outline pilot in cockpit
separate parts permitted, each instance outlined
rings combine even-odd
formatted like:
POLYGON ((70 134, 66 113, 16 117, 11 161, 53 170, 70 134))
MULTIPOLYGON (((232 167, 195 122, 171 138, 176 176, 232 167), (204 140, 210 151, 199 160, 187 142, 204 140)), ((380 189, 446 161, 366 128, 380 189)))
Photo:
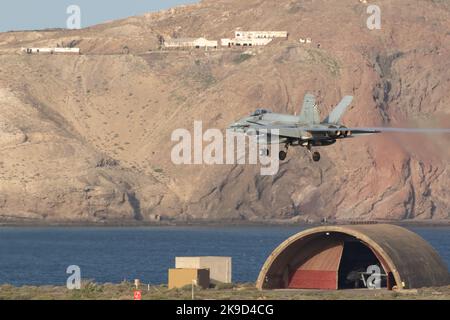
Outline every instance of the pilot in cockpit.
POLYGON ((259 116, 269 113, 271 113, 271 111, 266 109, 258 109, 252 114, 250 115, 253 116, 259 116))

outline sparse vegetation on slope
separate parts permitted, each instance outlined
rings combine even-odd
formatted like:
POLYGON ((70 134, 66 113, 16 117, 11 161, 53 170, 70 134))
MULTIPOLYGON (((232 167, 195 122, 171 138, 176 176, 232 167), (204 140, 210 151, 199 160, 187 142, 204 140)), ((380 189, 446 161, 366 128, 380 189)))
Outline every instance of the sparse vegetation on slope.
POLYGON ((438 1, 380 0, 379 5, 383 8, 382 30, 366 29, 366 6, 358 1, 339 1, 330 5, 329 1, 229 1, 213 0, 152 14, 120 20, 81 30, 56 30, 0 33, 0 221, 72 222, 151 221, 151 217, 160 216, 162 221, 228 220, 312 222, 327 219, 449 220, 450 202, 449 178, 450 152, 448 137, 384 135, 343 142, 323 150, 323 161, 314 165, 303 149, 293 149, 275 177, 261 177, 258 166, 176 166, 170 160, 172 130, 182 128, 192 131, 194 120, 202 120, 204 128, 224 129, 235 120, 261 107, 284 113, 298 114, 305 92, 317 95, 322 118, 346 94, 355 95, 354 103, 343 120, 350 126, 449 126, 450 84, 448 77, 450 13, 447 2, 438 1), (277 40, 265 47, 247 49, 223 48, 216 50, 160 50, 160 38, 202 36, 211 39, 230 37, 237 26, 243 29, 284 30, 289 32, 289 40, 277 40), (83 55, 18 55, 22 46, 54 46, 62 43, 79 46, 83 55), (312 39, 311 45, 299 42, 307 37, 312 39))

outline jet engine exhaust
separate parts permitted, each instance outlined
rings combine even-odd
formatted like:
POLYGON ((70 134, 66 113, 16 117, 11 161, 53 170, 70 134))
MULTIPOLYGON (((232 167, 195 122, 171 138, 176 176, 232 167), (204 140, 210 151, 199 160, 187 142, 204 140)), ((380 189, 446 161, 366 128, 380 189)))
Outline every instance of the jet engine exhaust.
POLYGON ((381 127, 379 128, 372 128, 370 129, 378 130, 382 132, 407 133, 428 134, 446 134, 450 133, 450 128, 393 128, 381 127))

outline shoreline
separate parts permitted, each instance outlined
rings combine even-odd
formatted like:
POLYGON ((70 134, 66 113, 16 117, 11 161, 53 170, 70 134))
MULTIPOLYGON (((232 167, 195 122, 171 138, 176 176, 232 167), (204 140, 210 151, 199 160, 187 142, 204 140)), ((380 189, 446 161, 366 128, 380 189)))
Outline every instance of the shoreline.
POLYGON ((203 220, 181 221, 162 221, 158 222, 122 221, 95 222, 89 221, 41 221, 25 221, 16 220, 14 221, 0 221, 0 228, 140 228, 163 227, 171 228, 172 227, 230 227, 301 227, 310 228, 319 226, 332 225, 370 224, 390 224, 407 227, 431 227, 435 228, 444 227, 450 227, 450 220, 425 221, 409 220, 394 221, 390 220, 364 221, 353 220, 345 221, 335 221, 327 223, 314 223, 287 221, 280 220, 266 221, 244 221, 222 220, 203 220))

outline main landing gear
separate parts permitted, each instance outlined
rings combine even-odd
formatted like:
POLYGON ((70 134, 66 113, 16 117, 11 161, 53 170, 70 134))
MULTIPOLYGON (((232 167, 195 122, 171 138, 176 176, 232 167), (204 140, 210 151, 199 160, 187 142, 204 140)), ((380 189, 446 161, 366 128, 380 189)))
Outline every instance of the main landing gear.
POLYGON ((312 156, 313 161, 315 162, 319 162, 321 158, 321 156, 319 152, 314 152, 312 156))
POLYGON ((312 158, 314 162, 319 162, 321 158, 321 157, 320 153, 316 151, 317 152, 312 152, 312 147, 309 143, 307 146, 308 151, 312 154, 312 158))
POLYGON ((280 161, 284 161, 286 159, 289 146, 289 144, 286 144, 284 148, 284 150, 280 150, 279 153, 279 159, 280 161))
MULTIPOLYGON (((306 145, 306 147, 311 155, 312 155, 312 160, 315 162, 319 162, 321 158, 321 154, 318 152, 317 151, 313 152, 312 150, 312 146, 310 145, 306 145)), ((284 161, 287 157, 288 149, 289 145, 286 145, 284 149, 285 150, 280 150, 278 154, 278 157, 280 161, 284 161)), ((263 156, 268 156, 271 154, 270 153, 269 149, 261 149, 260 151, 260 155, 263 156)))
MULTIPOLYGON (((285 149, 280 151, 279 150, 278 156, 280 161, 284 161, 287 158, 288 146, 285 146, 285 149)), ((269 149, 262 149, 259 151, 260 155, 261 156, 270 156, 270 152, 269 149)))

